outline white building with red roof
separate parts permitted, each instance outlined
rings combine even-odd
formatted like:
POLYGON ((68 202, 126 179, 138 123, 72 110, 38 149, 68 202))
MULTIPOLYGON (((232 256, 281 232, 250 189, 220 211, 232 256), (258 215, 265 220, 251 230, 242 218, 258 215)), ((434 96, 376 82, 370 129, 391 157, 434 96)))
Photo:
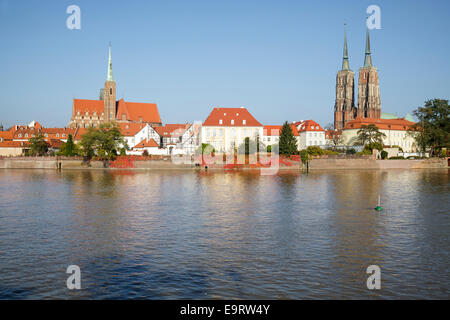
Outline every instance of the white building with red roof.
POLYGON ((299 134, 298 146, 299 150, 303 150, 310 146, 317 146, 324 147, 326 144, 325 134, 325 130, 316 122, 312 120, 301 120, 301 121, 293 123, 297 129, 299 134))
POLYGON ((417 152, 418 148, 416 144, 415 139, 408 131, 414 123, 403 118, 391 119, 386 119, 358 118, 351 121, 346 124, 343 130, 343 139, 345 145, 353 145, 357 142, 358 132, 363 125, 367 126, 371 124, 375 125, 380 131, 386 135, 383 139, 383 146, 398 146, 402 148, 405 153, 417 152))
MULTIPOLYGON (((262 134, 261 142, 266 146, 277 144, 279 143, 279 138, 283 126, 281 125, 266 125, 263 129, 263 136, 262 134)), ((298 131, 295 125, 291 124, 292 133, 295 138, 297 142, 297 147, 299 147, 300 141, 300 136, 298 131)))
POLYGON ((214 108, 203 124, 201 130, 201 142, 212 145, 217 152, 230 152, 239 147, 240 144, 244 143, 246 137, 247 137, 253 140, 259 135, 260 138, 263 134, 263 125, 253 117, 247 109, 243 107, 239 108, 214 108))

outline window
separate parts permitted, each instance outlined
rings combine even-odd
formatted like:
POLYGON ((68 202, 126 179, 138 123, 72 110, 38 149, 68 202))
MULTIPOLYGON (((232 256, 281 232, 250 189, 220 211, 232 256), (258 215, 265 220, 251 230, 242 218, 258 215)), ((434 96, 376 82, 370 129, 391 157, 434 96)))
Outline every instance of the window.
POLYGON ((56 137, 59 138, 59 134, 57 132, 56 137))
POLYGON ((122 114, 122 120, 126 120, 126 114, 122 114))
POLYGON ((22 136, 22 134, 19 134, 18 137, 21 138, 22 136))
POLYGON ((45 132, 44 137, 48 137, 48 134, 46 133, 45 132))
POLYGON ((231 125, 234 125, 234 119, 231 120, 231 125))
POLYGON ((244 125, 246 125, 246 120, 243 120, 242 123, 244 125))
POLYGON ((112 88, 110 88, 110 95, 112 95, 112 88))
POLYGON ((25 137, 28 137, 28 133, 27 134, 26 132, 25 137))
POLYGON ((311 125, 311 129, 314 130, 314 126, 311 125))
POLYGON ((236 116, 239 116, 239 113, 236 113, 236 116))
POLYGON ((66 135, 63 133, 62 136, 64 139, 66 135))
POLYGON ((222 124, 223 122, 221 118, 219 121, 219 124, 222 124))

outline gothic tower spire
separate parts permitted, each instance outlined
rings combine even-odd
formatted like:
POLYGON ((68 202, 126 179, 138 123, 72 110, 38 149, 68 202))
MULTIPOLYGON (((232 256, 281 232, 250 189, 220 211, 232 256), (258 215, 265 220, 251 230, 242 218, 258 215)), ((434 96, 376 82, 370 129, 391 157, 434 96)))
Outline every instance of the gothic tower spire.
POLYGON ((358 93, 358 105, 357 118, 372 118, 377 119, 381 118, 381 104, 379 82, 378 73, 376 68, 372 64, 369 31, 367 28, 366 39, 366 44, 364 66, 359 70, 358 93))
POLYGON ((370 50, 370 44, 369 29, 367 29, 366 39, 366 43, 365 56, 364 67, 372 67, 371 53, 370 50))
POLYGON ((342 70, 350 70, 349 65, 348 51, 347 46, 347 42, 346 29, 345 31, 344 49, 343 55, 342 70))
POLYGON ((345 33, 344 48, 342 66, 342 70, 338 71, 336 78, 336 97, 334 109, 334 129, 340 130, 344 128, 347 122, 353 120, 356 115, 356 109, 354 103, 354 72, 350 70, 349 63, 346 30, 345 33))
POLYGON ((111 49, 111 43, 109 46, 109 55, 108 66, 107 81, 114 81, 113 76, 112 64, 111 49))
POLYGON ((112 62, 111 51, 111 45, 110 43, 109 48, 108 71, 104 89, 104 103, 103 122, 109 122, 114 121, 116 117, 116 83, 113 78, 112 62))

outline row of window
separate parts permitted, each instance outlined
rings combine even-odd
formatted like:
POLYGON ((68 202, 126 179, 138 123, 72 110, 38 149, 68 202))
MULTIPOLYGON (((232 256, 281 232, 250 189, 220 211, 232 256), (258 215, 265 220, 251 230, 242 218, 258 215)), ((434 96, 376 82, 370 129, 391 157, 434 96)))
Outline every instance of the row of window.
MULTIPOLYGON (((28 135, 30 134, 26 133, 23 136, 20 132, 18 135, 19 139, 20 138, 24 137, 27 138, 31 136, 31 137, 35 137, 35 134, 28 135)), ((60 136, 60 135, 58 132, 56 135, 56 138, 59 138, 60 136)), ((67 135, 63 133, 61 136, 63 138, 67 137, 65 136, 67 135)), ((48 134, 46 133, 45 132, 44 137, 48 137, 48 134)))

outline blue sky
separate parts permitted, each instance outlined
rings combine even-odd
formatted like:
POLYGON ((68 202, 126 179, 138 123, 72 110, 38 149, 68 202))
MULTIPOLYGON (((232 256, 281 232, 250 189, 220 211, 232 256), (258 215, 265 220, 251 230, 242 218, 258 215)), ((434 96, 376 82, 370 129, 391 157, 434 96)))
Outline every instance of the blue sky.
POLYGON ((355 72, 363 64, 366 8, 373 3, 381 7, 381 29, 371 31, 372 62, 379 69, 382 111, 405 115, 430 98, 449 98, 450 88, 450 18, 450 1, 374 1, 288 1, 216 0, 106 1, 95 0, 75 1, 38 1, 0 0, 0 122, 6 126, 38 120, 46 127, 66 126, 70 119, 73 98, 95 99, 106 78, 108 43, 112 42, 113 65, 118 97, 131 101, 157 103, 164 123, 175 123, 205 119, 213 107, 247 107, 262 124, 279 124, 286 120, 314 119, 323 125, 332 122, 336 73, 341 65, 343 42, 343 23, 347 22, 350 66, 355 72), (66 28, 67 8, 71 3, 81 7, 81 30, 70 30, 66 28))

